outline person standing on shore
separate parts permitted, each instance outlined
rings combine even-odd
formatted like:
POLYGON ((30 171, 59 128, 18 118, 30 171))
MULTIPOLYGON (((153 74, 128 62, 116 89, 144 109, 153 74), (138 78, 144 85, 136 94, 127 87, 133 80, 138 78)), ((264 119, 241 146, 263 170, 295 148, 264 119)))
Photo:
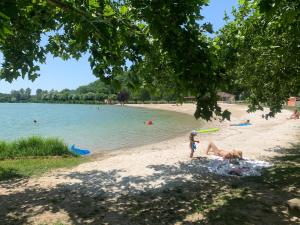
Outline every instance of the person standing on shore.
POLYGON ((197 133, 194 129, 190 134, 189 138, 190 142, 190 150, 191 148, 190 158, 193 158, 194 151, 196 150, 196 144, 195 144, 196 142, 199 143, 199 140, 195 140, 195 135, 196 137, 197 133))

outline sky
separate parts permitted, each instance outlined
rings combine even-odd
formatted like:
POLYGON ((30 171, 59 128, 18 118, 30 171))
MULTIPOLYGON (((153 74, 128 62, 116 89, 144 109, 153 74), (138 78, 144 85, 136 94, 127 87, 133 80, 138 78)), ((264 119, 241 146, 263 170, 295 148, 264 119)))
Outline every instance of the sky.
MULTIPOLYGON (((98 79, 93 75, 88 62, 88 55, 84 55, 81 59, 77 61, 72 59, 70 60, 64 61, 59 58, 55 58, 49 54, 47 58, 46 64, 41 65, 40 76, 33 82, 32 82, 25 78, 25 79, 20 78, 10 83, 0 80, 0 93, 10 93, 11 90, 18 90, 22 88, 26 89, 28 87, 32 90, 32 94, 35 94, 36 89, 40 88, 44 90, 49 90, 53 89, 59 91, 66 88, 71 89, 75 89, 82 85, 86 85, 98 79)), ((202 22, 208 22, 212 23, 214 31, 216 31, 222 27, 225 24, 223 20, 225 11, 230 14, 232 7, 237 5, 238 0, 211 0, 210 5, 204 8, 201 12, 205 18, 202 22)), ((0 60, 1 62, 1 55, 0 60)))

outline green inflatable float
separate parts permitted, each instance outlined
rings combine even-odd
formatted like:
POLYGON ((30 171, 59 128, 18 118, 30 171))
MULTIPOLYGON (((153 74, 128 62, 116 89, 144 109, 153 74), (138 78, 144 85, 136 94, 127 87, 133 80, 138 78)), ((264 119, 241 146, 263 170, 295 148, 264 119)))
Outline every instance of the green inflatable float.
POLYGON ((206 133, 215 132, 219 131, 219 128, 212 128, 208 129, 204 129, 196 130, 197 133, 206 133))

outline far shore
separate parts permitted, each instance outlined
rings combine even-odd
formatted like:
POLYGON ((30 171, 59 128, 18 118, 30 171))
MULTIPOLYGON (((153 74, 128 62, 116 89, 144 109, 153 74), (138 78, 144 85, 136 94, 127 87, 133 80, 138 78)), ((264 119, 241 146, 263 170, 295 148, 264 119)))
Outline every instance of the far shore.
MULTIPOLYGON (((281 149, 288 148, 299 141, 300 129, 300 120, 286 120, 291 112, 285 109, 275 117, 267 120, 262 117, 263 111, 247 114, 247 106, 221 103, 222 109, 228 109, 232 112, 231 121, 220 122, 216 120, 205 123, 204 128, 219 127, 219 132, 200 134, 196 138, 200 140, 194 159, 189 159, 189 133, 178 137, 160 142, 132 148, 118 150, 99 155, 91 162, 84 163, 71 169, 61 169, 50 172, 38 177, 33 177, 24 182, 20 182, 14 185, 5 185, 0 183, 0 196, 20 195, 28 190, 43 190, 47 192, 56 192, 65 191, 78 193, 95 198, 103 194, 107 198, 117 202, 118 198, 126 194, 132 195, 138 192, 160 190, 158 189, 175 186, 178 181, 187 182, 193 179, 191 173, 204 174, 209 173, 201 167, 201 160, 208 160, 204 152, 209 142, 213 141, 218 146, 226 150, 237 149, 243 151, 244 157, 252 159, 271 161, 273 157, 284 154, 281 149), (247 127, 233 127, 229 124, 249 119, 252 125, 247 127), (166 176, 158 171, 169 169, 171 172, 166 176)), ((28 217, 26 221, 33 225, 45 222, 60 220, 69 224, 70 219, 68 214, 62 211, 54 212, 50 210, 43 210, 41 214, 36 213, 28 217)), ((169 110, 188 114, 193 116, 196 104, 177 105, 173 104, 133 104, 128 107, 142 107, 152 109, 169 110)), ((30 210, 39 210, 33 206, 30 210)))

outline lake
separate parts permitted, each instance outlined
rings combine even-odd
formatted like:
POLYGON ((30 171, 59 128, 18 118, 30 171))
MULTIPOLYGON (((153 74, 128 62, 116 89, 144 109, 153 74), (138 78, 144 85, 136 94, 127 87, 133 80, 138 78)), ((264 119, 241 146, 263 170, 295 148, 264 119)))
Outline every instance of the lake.
POLYGON ((87 148, 93 151, 112 150, 127 147, 132 147, 160 141, 174 137, 191 130, 200 127, 200 122, 195 120, 192 116, 179 113, 159 110, 152 110, 132 107, 107 105, 85 105, 63 104, 6 103, 0 103, 0 139, 9 140, 36 135, 46 137, 57 137, 61 139, 68 145, 74 144, 81 148, 87 148), (153 126, 145 125, 144 121, 153 119, 153 126))

